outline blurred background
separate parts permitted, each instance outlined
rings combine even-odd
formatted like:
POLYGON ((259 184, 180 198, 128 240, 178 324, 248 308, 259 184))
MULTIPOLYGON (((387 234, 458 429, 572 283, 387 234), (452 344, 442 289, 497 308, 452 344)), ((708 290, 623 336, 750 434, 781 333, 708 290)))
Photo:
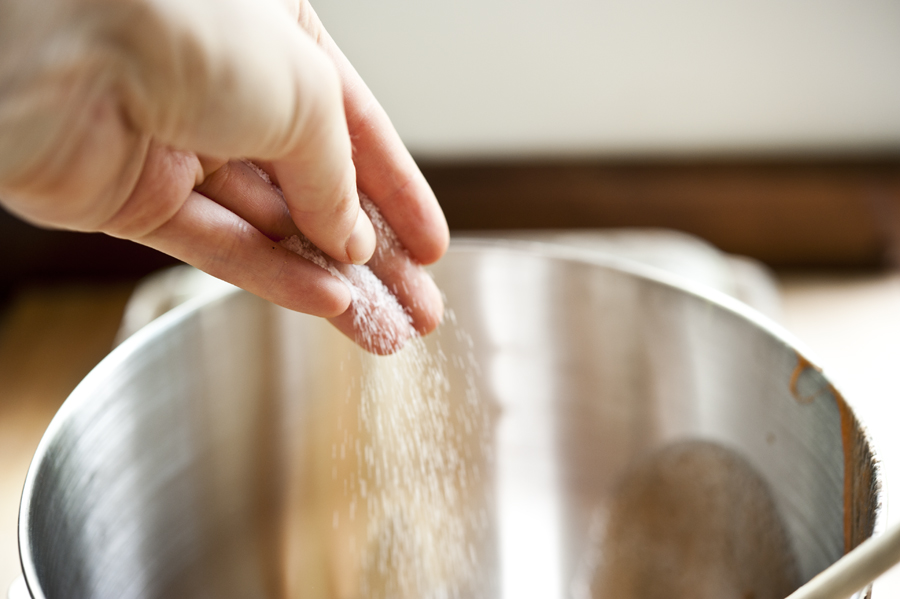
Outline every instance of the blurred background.
POLYGON ((617 158, 650 156, 812 154, 893 151, 900 136, 900 82, 895 75, 900 51, 900 6, 887 0, 850 3, 842 0, 740 1, 690 0, 566 0, 552 3, 529 0, 460 0, 451 4, 427 0, 321 0, 313 5, 329 30, 380 99, 413 152, 427 159, 617 158))
MULTIPOLYGON (((572 0, 317 0, 313 4, 328 29, 383 104, 438 195, 453 230, 577 228, 665 228, 691 234, 726 252, 751 257, 773 269, 782 304, 782 323, 811 347, 872 431, 888 478, 897 479, 900 450, 888 443, 897 422, 900 385, 892 377, 900 356, 900 199, 900 4, 894 0, 572 0)), ((15 514, 25 468, 47 421, 72 387, 109 350, 132 287, 140 277, 175 262, 151 250, 103 236, 39 230, 0 212, 0 503, 0 593, 15 573, 15 514)), ((900 586, 884 581, 885 592, 900 597, 900 586)))
MULTIPOLYGON (((900 4, 891 0, 716 1, 712 0, 566 0, 550 3, 533 0, 321 0, 313 4, 329 30, 378 97, 435 188, 453 228, 662 226, 694 233, 725 250, 757 257, 776 267, 873 267, 892 262, 900 221, 900 4)), ((40 232, 4 214, 0 222, 0 287, 7 289, 25 279, 67 277, 129 277, 169 262, 150 251, 96 236, 40 232)))

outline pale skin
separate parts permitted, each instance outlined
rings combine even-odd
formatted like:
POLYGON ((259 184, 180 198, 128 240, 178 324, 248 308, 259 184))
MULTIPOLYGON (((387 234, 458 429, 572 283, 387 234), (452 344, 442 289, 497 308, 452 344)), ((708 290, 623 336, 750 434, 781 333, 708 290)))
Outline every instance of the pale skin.
MULTIPOLYGON (((107 233, 153 247, 286 308, 330 319, 343 332, 354 338, 349 290, 338 279, 280 246, 276 241, 301 232, 336 261, 361 264, 369 261, 375 248, 375 230, 359 206, 357 186, 375 202, 415 263, 431 264, 442 256, 450 239, 446 222, 435 197, 380 105, 333 41, 306 0, 270 3, 206 0, 180 4, 161 0, 133 0, 123 14, 100 26, 103 40, 123 36, 112 57, 101 47, 95 70, 86 58, 69 78, 55 71, 20 88, 26 112, 49 98, 46 114, 33 118, 49 134, 32 136, 23 118, 5 120, 0 107, 0 136, 27 135, 16 147, 35 150, 4 164, 0 141, 0 194, 7 209, 38 225, 107 233), (247 158, 260 166, 283 191, 283 195, 244 162, 247 158), (145 40, 127 30, 131 18, 149 32, 145 40), (193 12, 210 10, 215 22, 198 25, 193 12), (126 65, 105 83, 105 64, 126 65), (66 102, 53 100, 63 88, 66 102)), ((443 308, 439 292, 426 274, 391 256, 372 261, 369 266, 397 295, 419 333, 428 333, 439 324, 443 308)))

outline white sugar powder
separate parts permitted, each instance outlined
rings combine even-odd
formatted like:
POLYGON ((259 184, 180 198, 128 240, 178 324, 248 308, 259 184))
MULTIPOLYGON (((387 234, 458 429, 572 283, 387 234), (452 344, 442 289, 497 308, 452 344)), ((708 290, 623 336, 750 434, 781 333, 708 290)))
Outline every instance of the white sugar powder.
MULTIPOLYGON (((351 307, 354 312, 353 324, 358 336, 358 342, 386 353, 401 345, 404 340, 416 336, 409 315, 403 308, 394 295, 372 271, 368 266, 340 263, 330 258, 305 237, 295 235, 279 242, 282 246, 321 267, 346 284, 351 294, 351 307)), ((403 247, 372 201, 360 191, 361 206, 370 218, 376 231, 377 247, 376 252, 393 255, 404 253, 403 258, 408 260, 403 247)))
POLYGON ((479 447, 480 437, 471 433, 481 429, 480 404, 472 392, 467 399, 452 399, 445 354, 429 351, 421 337, 412 339, 400 353, 385 357, 370 355, 363 357, 363 384, 361 390, 360 419, 370 441, 361 458, 360 479, 369 483, 363 498, 367 507, 367 546, 361 556, 363 577, 360 596, 372 599, 451 599, 477 596, 478 551, 484 526, 473 496, 480 487, 479 469, 467 456, 467 448, 479 447))
MULTIPOLYGON (((350 525, 358 518, 365 518, 365 541, 354 542, 360 579, 354 596, 372 599, 453 599, 479 596, 483 538, 487 527, 480 470, 483 463, 487 422, 474 385, 473 363, 454 356, 452 365, 442 350, 429 347, 414 331, 408 314, 395 297, 368 267, 336 263, 303 237, 294 236, 281 242, 283 246, 320 266, 344 282, 350 288, 355 330, 363 345, 394 349, 399 335, 407 340, 402 350, 390 355, 377 355, 358 350, 362 369, 359 383, 358 430, 344 422, 339 424, 344 440, 333 448, 334 476, 338 477, 338 461, 347 458, 348 450, 356 453, 357 472, 335 481, 349 498, 326 512, 333 530, 350 525), (452 390, 451 378, 466 388, 452 390), (464 373, 455 377, 448 376, 448 369, 464 373)), ((397 238, 370 200, 360 193, 361 204, 375 226, 379 252, 405 252, 397 238)), ((452 311, 449 326, 456 327, 452 311)), ((457 340, 465 334, 455 329, 457 340)))

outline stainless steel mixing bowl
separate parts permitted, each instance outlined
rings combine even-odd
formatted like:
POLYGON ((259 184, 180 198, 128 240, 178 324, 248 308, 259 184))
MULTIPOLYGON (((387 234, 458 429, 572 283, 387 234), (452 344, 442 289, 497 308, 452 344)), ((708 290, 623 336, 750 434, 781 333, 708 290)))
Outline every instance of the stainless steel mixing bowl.
MULTIPOLYGON (((637 265, 550 246, 458 240, 433 271, 462 332, 446 325, 427 342, 449 356, 450 402, 472 401, 463 392, 474 384, 487 424, 480 446, 470 457, 482 474, 471 496, 483 525, 473 550, 476 575, 467 595, 511 599, 603 596, 606 587, 651 597, 658 585, 722 584, 692 595, 765 599, 740 586, 768 576, 795 587, 821 571, 874 531, 879 494, 872 458, 860 426, 838 393, 781 329, 736 301, 637 265), (463 367, 470 356, 478 367, 463 367)), ((353 597, 358 573, 339 549, 340 533, 329 502, 342 501, 336 491, 338 420, 352 417, 361 356, 324 321, 282 310, 248 294, 235 292, 175 309, 125 342, 97 367, 70 396, 47 430, 28 473, 20 513, 20 553, 28 588, 35 599, 353 597)))

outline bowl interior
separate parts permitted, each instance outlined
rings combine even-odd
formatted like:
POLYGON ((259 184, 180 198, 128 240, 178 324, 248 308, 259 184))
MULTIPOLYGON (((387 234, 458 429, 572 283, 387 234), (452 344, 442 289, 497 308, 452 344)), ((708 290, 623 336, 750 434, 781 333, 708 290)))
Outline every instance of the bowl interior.
POLYGON ((241 291, 169 314, 124 343, 75 390, 45 435, 28 477, 22 504, 20 542, 26 578, 34 598, 210 597, 594 597, 783 597, 873 533, 878 501, 877 477, 866 439, 840 394, 776 327, 724 297, 694 291, 639 267, 548 248, 458 242, 433 271, 452 311, 438 332, 397 356, 381 359, 363 353, 321 320, 279 309, 241 291))

